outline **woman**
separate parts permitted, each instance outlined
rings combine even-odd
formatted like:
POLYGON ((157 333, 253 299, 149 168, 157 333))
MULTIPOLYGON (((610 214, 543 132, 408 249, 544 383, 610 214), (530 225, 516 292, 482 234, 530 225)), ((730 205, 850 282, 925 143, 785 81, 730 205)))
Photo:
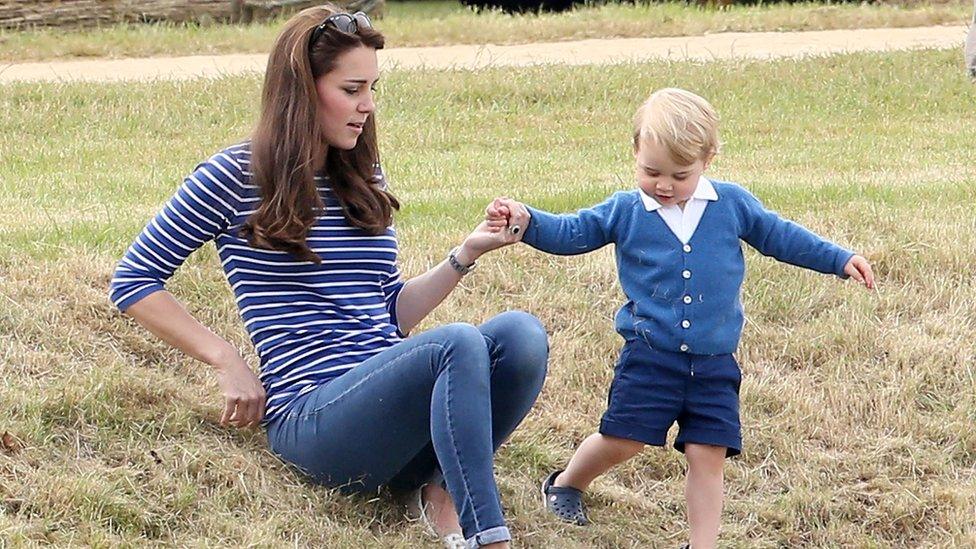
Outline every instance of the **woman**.
POLYGON ((492 468, 494 452, 524 418, 542 388, 548 351, 546 335, 537 319, 520 311, 501 314, 480 326, 452 323, 406 339, 405 335, 450 293, 483 253, 518 240, 518 234, 484 221, 435 268, 405 282, 400 279, 391 212, 400 206, 387 189, 378 160, 372 89, 378 78, 376 52, 384 43, 365 15, 340 13, 327 5, 302 11, 289 21, 273 46, 266 71, 260 117, 250 141, 226 149, 200 165, 134 242, 117 268, 110 292, 114 303, 161 339, 215 367, 225 402, 222 423, 243 427, 264 423, 272 450, 322 484, 370 493, 384 484, 397 491, 423 489, 420 496, 437 529, 450 546, 507 547, 511 537, 503 518, 492 468), (162 286, 188 254, 213 239, 245 325, 262 361, 257 378, 234 347, 193 319, 162 286))

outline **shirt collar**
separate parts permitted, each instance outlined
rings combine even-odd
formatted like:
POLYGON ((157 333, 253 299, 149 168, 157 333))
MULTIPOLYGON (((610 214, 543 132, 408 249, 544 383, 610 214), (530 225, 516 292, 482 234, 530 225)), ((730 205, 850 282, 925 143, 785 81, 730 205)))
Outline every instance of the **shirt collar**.
MULTIPOLYGON (((711 182, 703 176, 700 176, 697 186, 691 198, 694 199, 713 201, 718 200, 718 196, 711 182)), ((648 212, 655 211, 663 206, 655 199, 643 191, 642 189, 638 188, 639 194, 645 208, 648 212)))

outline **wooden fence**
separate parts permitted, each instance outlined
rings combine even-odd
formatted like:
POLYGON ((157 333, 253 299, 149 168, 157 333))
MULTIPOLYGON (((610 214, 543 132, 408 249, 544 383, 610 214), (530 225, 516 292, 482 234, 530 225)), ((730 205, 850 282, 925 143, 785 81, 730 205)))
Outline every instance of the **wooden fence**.
MULTIPOLYGON (((110 24, 166 21, 179 23, 194 22, 205 24, 215 22, 249 22, 323 3, 327 0, 0 0, 0 28, 12 29, 38 27, 91 27, 110 24)), ((380 13, 385 0, 333 0, 333 3, 344 5, 351 11, 361 10, 376 16, 380 13)))

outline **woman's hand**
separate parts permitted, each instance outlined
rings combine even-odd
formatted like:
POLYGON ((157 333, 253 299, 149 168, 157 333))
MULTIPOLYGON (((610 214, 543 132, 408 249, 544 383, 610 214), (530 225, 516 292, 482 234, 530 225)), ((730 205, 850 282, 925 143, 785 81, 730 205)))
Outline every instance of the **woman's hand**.
POLYGON ((487 220, 482 222, 465 239, 457 255, 458 261, 463 264, 468 264, 472 263, 485 253, 504 246, 517 242, 521 239, 521 233, 513 235, 510 231, 497 229, 487 220))
POLYGON ((844 267, 844 272, 858 282, 864 284, 868 290, 874 290, 875 284, 873 271, 867 259, 859 255, 854 255, 844 267))
POLYGON ((225 403, 225 407, 220 421, 222 425, 231 425, 241 428, 257 426, 264 417, 266 401, 266 393, 258 378, 239 355, 236 351, 233 356, 224 363, 216 365, 218 373, 218 381, 225 403))
POLYGON ((217 379, 225 401, 225 409, 220 420, 220 424, 241 427, 256 425, 264 418, 266 396, 263 386, 245 362, 236 348, 199 323, 186 310, 168 291, 156 291, 133 304, 126 312, 156 336, 194 358, 214 367, 217 372, 217 379))
POLYGON ((530 215, 526 207, 518 202, 505 198, 496 198, 485 210, 485 219, 465 240, 457 257, 462 264, 473 262, 484 253, 520 241, 530 219, 530 215))

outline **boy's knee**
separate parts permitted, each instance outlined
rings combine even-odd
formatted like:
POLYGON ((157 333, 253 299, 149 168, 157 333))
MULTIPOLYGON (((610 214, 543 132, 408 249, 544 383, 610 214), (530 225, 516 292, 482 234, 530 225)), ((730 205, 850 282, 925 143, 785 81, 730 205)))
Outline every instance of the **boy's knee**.
POLYGON ((704 472, 716 472, 721 473, 726 457, 727 451, 726 447, 704 444, 689 443, 685 445, 685 454, 689 467, 704 472))
POLYGON ((643 442, 602 434, 597 434, 601 444, 619 460, 629 459, 639 453, 645 446, 643 442))

